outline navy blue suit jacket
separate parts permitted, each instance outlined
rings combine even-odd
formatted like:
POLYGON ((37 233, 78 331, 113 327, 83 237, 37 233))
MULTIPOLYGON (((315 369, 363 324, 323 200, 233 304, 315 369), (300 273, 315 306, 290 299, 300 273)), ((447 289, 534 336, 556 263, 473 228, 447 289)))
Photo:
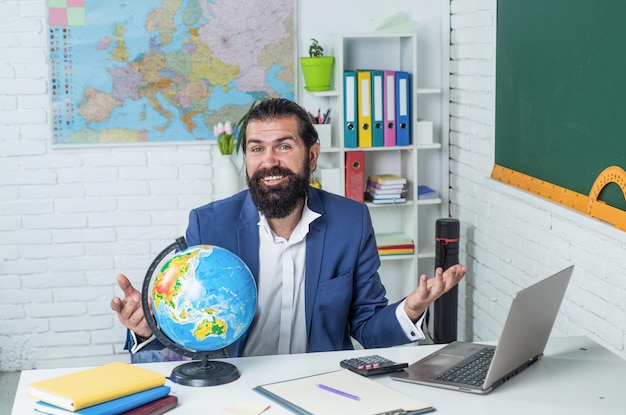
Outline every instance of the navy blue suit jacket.
MULTIPOLYGON (((365 348, 386 347, 410 342, 401 328, 395 314, 396 304, 389 305, 378 272, 380 263, 371 220, 368 209, 364 204, 311 187, 308 196, 308 208, 322 215, 311 223, 306 241, 305 308, 308 351, 313 352, 352 349, 351 335, 365 348)), ((217 201, 190 211, 186 239, 188 246, 206 244, 224 247, 237 255, 247 264, 256 280, 259 272, 259 215, 249 193, 245 190, 229 198, 217 201)), ((242 356, 247 339, 247 332, 231 346, 232 356, 242 356)), ((157 348, 160 343, 156 342, 149 349, 157 348)))

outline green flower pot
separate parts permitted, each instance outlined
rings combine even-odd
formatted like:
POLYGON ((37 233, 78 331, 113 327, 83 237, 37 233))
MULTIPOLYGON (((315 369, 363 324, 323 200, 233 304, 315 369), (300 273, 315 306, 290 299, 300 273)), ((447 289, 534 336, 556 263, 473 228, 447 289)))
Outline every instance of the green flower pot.
POLYGON ((321 57, 304 57, 300 58, 300 63, 302 68, 305 84, 305 89, 308 91, 326 91, 331 89, 330 83, 332 74, 332 70, 334 62, 334 57, 328 57, 325 56, 321 57))

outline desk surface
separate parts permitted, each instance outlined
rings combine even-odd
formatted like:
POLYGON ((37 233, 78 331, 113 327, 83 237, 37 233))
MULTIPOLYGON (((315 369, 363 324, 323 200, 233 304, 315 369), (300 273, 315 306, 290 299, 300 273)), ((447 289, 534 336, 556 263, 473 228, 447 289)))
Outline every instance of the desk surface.
MULTIPOLYGON (((487 395, 476 395, 395 381, 384 375, 371 378, 394 389, 434 406, 439 414, 500 414, 515 415, 568 413, 566 414, 624 414, 626 410, 626 394, 623 389, 626 382, 626 362, 586 337, 551 338, 544 356, 541 360, 487 395)), ((246 402, 265 402, 271 405, 264 415, 289 414, 285 409, 251 389, 258 385, 340 369, 338 363, 341 359, 361 355, 378 354, 396 361, 404 361, 412 363, 442 346, 431 346, 408 347, 257 357, 246 357, 227 360, 237 366, 241 374, 241 378, 229 384, 209 387, 189 387, 166 382, 179 398, 179 406, 167 414, 219 414, 219 410, 235 403, 246 402)), ((83 368, 66 368, 62 369, 28 370, 22 371, 12 412, 16 415, 33 413, 35 399, 28 397, 28 385, 32 382, 72 372, 83 368)), ((169 376, 173 367, 181 362, 146 363, 144 366, 169 376)))

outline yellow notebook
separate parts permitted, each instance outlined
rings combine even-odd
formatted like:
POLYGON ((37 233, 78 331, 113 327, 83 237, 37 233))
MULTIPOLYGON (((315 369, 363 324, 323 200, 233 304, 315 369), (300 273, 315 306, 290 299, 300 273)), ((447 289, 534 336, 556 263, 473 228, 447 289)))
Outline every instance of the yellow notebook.
POLYGON ((35 398, 71 411, 74 411, 149 389, 164 385, 166 377, 160 373, 137 366, 121 362, 115 362, 109 364, 64 375, 30 384, 30 395, 35 398))

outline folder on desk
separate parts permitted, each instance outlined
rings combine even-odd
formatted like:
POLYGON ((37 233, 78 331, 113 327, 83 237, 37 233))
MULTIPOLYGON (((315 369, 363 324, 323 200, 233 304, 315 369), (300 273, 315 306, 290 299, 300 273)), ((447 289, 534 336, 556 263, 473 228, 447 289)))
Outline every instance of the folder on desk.
POLYGON ((371 93, 371 83, 372 77, 370 71, 360 70, 357 73, 357 103, 358 137, 358 147, 372 147, 372 128, 371 93))
POLYGON ((377 147, 384 146, 384 76, 383 71, 373 70, 371 71, 372 81, 371 97, 372 105, 372 146, 377 147))
POLYGON ((357 127, 357 95, 356 72, 352 71, 345 71, 343 76, 344 84, 343 92, 344 96, 344 146, 347 148, 356 148, 358 144, 358 140, 357 136, 358 132, 357 127))
POLYGON ((396 145, 401 146, 411 144, 411 109, 410 78, 409 73, 404 71, 396 71, 396 78, 396 145))
POLYGON ((351 151, 346 152, 346 156, 345 164, 346 162, 345 183, 345 196, 349 198, 360 202, 364 202, 365 179, 364 168, 364 151, 351 151))
POLYGON ((396 146, 396 119, 395 115, 396 111, 395 107, 396 101, 395 95, 396 87, 395 71, 385 70, 383 73, 384 80, 383 97, 384 104, 383 105, 384 111, 383 115, 384 119, 384 146, 396 146))
POLYGON ((385 414, 410 414, 414 415, 432 412, 435 408, 414 398, 396 391, 376 381, 352 372, 346 369, 312 376, 257 386, 254 390, 266 396, 292 411, 298 414, 333 415, 339 414, 362 415, 385 414))

